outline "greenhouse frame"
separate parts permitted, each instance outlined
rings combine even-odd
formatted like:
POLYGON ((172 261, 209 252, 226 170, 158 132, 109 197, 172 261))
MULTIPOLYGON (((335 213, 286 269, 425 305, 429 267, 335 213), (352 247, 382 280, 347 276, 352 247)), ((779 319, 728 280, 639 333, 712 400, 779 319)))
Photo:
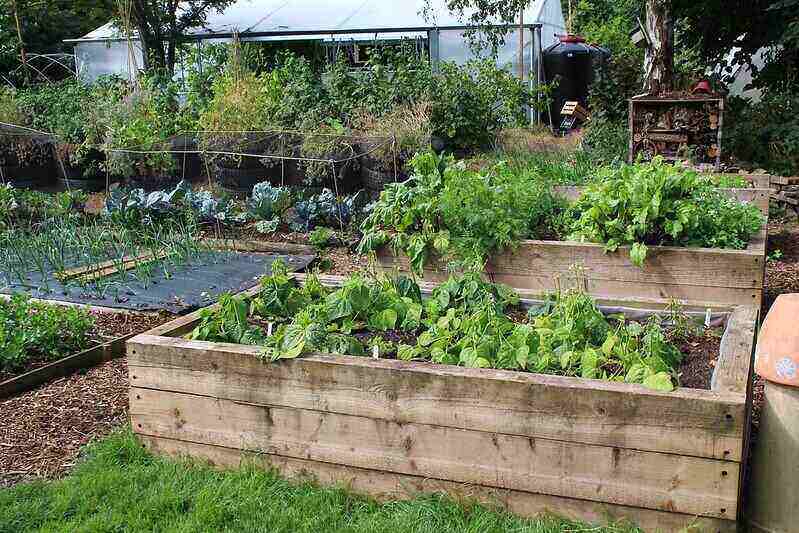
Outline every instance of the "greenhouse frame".
MULTIPOLYGON (((381 0, 240 0, 221 12, 211 12, 204 27, 188 32, 187 37, 201 47, 205 44, 227 42, 236 36, 242 41, 280 42, 299 41, 314 42, 327 47, 413 39, 424 45, 434 68, 441 60, 462 64, 476 56, 463 35, 469 28, 467 12, 458 17, 446 8, 446 0, 418 0, 400 3, 381 0)), ((540 78, 540 52, 556 40, 556 35, 566 32, 560 0, 532 0, 517 24, 513 24, 497 54, 497 64, 508 68, 523 80, 534 86, 540 78)), ((88 82, 110 74, 131 78, 142 66, 141 49, 136 39, 128 40, 114 23, 110 22, 80 38, 67 40, 74 45, 78 74, 88 82)))

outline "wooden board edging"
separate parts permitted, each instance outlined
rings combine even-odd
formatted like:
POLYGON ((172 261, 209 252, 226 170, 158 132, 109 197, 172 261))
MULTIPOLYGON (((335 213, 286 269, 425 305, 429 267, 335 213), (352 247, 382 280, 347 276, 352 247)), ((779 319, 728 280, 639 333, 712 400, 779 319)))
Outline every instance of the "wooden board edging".
POLYGON ((130 414, 133 427, 140 434, 268 453, 294 459, 302 459, 505 489, 517 490, 717 518, 735 517, 737 512, 739 463, 600 446, 585 445, 565 440, 536 439, 456 428, 386 420, 246 402, 134 387, 130 391, 130 414))
POLYGON ((608 505, 585 500, 537 494, 519 491, 491 489, 484 487, 431 479, 297 459, 291 459, 263 453, 250 453, 235 449, 150 436, 137 436, 151 452, 176 458, 208 462, 212 467, 228 469, 250 464, 266 469, 277 468, 284 476, 296 481, 308 481, 323 485, 338 485, 359 494, 364 494, 381 501, 413 498, 423 494, 444 493, 457 501, 465 503, 476 501, 491 508, 498 508, 523 517, 533 518, 546 514, 602 525, 614 523, 624 519, 637 525, 646 531, 675 533, 689 531, 701 531, 707 533, 736 533, 735 521, 710 518, 615 505, 608 505))
POLYGON ((638 385, 570 377, 486 369, 470 369, 456 366, 348 356, 310 355, 294 360, 265 364, 258 359, 260 347, 141 335, 127 342, 131 386, 270 405, 294 407, 405 422, 413 422, 546 439, 567 439, 583 443, 735 461, 741 461, 746 404, 741 395, 683 388, 666 394, 638 385))

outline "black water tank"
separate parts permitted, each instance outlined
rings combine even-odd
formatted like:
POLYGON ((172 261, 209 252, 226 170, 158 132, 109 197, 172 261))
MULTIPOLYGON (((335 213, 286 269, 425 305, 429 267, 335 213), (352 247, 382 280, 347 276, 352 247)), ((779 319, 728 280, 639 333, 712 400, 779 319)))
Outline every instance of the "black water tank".
POLYGON ((559 36, 559 42, 555 43, 544 50, 543 57, 545 79, 548 84, 558 80, 552 95, 553 101, 551 109, 552 118, 557 126, 560 122, 560 114, 565 102, 570 101, 578 101, 582 106, 587 108, 587 101, 589 93, 589 86, 593 82, 595 65, 605 57, 608 52, 603 49, 587 44, 583 38, 575 35, 559 36))

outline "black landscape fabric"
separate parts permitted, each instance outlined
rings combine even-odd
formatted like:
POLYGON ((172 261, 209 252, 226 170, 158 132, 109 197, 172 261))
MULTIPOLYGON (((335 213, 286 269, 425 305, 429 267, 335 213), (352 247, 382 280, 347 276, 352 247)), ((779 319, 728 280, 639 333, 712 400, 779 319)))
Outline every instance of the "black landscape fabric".
POLYGON ((14 279, 0 279, 0 293, 22 292, 36 298, 140 311, 156 311, 163 310, 173 313, 183 313, 212 304, 222 294, 228 292, 237 293, 257 285, 260 277, 271 272, 271 264, 278 259, 282 260, 292 272, 302 271, 314 260, 314 256, 278 255, 226 252, 214 252, 203 256, 201 261, 176 267, 171 265, 167 267, 168 274, 158 267, 146 286, 130 272, 121 281, 114 275, 108 277, 109 282, 101 291, 92 284, 82 287, 73 282, 65 286, 51 275, 45 284, 39 272, 31 272, 25 285, 14 279))

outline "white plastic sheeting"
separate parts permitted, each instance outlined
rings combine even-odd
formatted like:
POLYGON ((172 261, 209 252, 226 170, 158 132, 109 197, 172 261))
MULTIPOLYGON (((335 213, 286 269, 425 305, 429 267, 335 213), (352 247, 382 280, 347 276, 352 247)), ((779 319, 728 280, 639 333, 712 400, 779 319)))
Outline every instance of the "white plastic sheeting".
POLYGON ((75 48, 76 66, 79 77, 86 81, 94 81, 98 78, 105 75, 115 75, 131 80, 143 63, 141 49, 137 41, 133 41, 130 47, 126 41, 88 41, 76 43, 75 48))
MULTIPOLYGON (((474 56, 460 31, 445 28, 468 25, 469 12, 461 16, 446 9, 446 0, 302 0, 239 0, 222 12, 210 12, 206 25, 188 32, 198 37, 210 39, 237 32, 242 40, 275 41, 290 40, 351 41, 395 40, 400 38, 424 36, 428 29, 441 28, 439 54, 441 60, 462 63, 474 56), (340 32, 374 30, 374 32, 341 35, 340 32), (425 11, 427 5, 432 7, 425 11)), ((112 73, 127 75, 131 64, 126 46, 117 46, 121 36, 117 28, 110 23, 74 41, 83 78, 94 79, 99 75, 112 73), (97 42, 104 42, 104 51, 97 47, 97 42)), ((556 41, 554 36, 565 32, 565 23, 560 0, 532 0, 524 15, 524 24, 540 24, 543 48, 556 41)), ((513 72, 518 72, 518 29, 509 35, 500 51, 498 63, 502 66, 510 64, 513 72)), ((528 29, 525 33, 525 78, 529 69, 532 50, 532 33, 528 29)), ((138 65, 142 65, 139 52, 138 65)))

